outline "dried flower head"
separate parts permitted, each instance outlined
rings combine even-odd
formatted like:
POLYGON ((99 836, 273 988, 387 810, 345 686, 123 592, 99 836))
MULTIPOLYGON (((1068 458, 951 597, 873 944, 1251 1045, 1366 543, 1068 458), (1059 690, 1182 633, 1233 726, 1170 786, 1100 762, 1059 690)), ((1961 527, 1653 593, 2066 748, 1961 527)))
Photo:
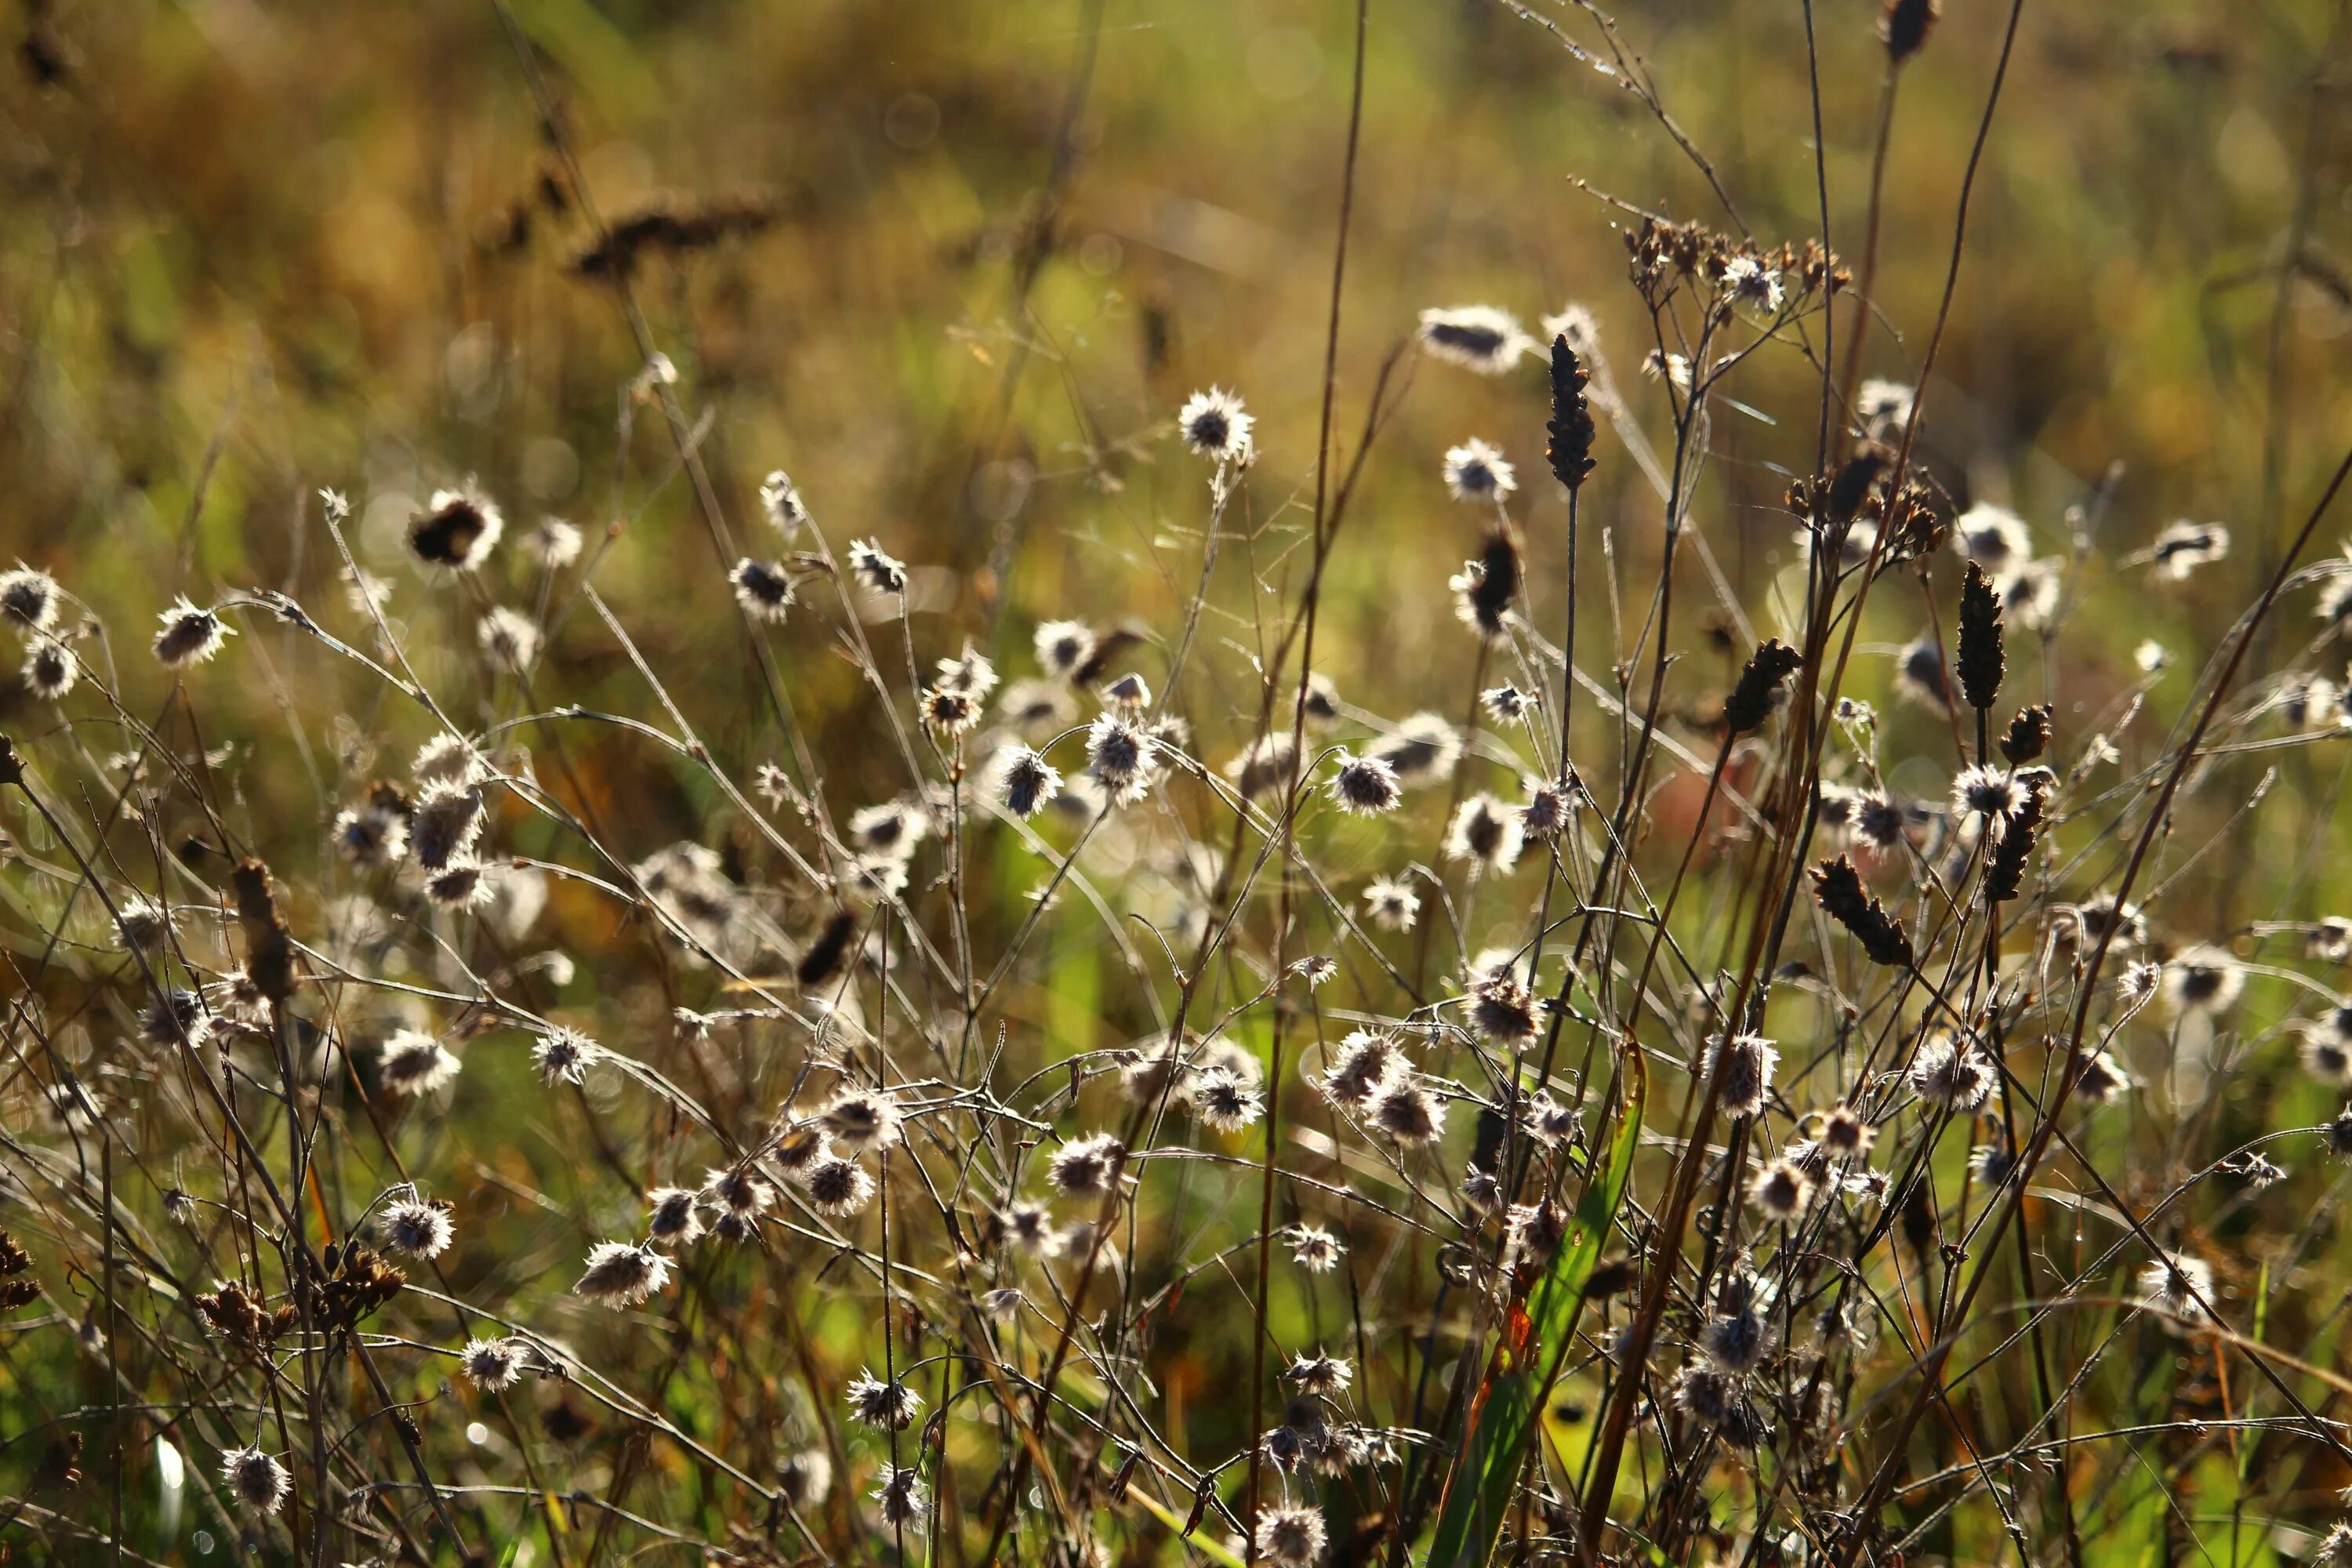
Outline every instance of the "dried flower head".
POLYGON ((783 622, 796 595, 790 579, 780 563, 758 561, 747 556, 738 560, 728 574, 736 598, 746 613, 756 619, 772 623, 783 622))
POLYGON ((1034 631, 1034 645, 1038 663, 1048 675, 1063 680, 1072 680, 1095 655, 1097 646, 1096 634, 1087 624, 1076 620, 1060 619, 1043 622, 1034 631))
POLYGON ((450 1082, 459 1071, 459 1061, 434 1036, 404 1028, 393 1034, 383 1044, 379 1065, 379 1078, 384 1088, 394 1093, 421 1097, 450 1082))
POLYGON ((1454 725, 1436 713, 1422 712, 1403 720, 1392 731, 1371 743, 1366 753, 1390 765, 1404 788, 1415 788, 1450 778, 1463 750, 1463 739, 1454 725))
POLYGON ((46 632, 55 626, 63 597, 58 583, 47 573, 22 566, 0 574, 0 619, 20 631, 28 633, 46 632))
POLYGON ((853 1415, 861 1424, 884 1430, 901 1431, 910 1426, 922 1403, 919 1394, 901 1380, 882 1381, 866 1372, 848 1384, 845 1394, 853 1415))
POLYGON ((255 1447, 224 1450, 221 1474, 231 1494, 241 1506, 259 1514, 274 1514, 281 1507, 290 1489, 290 1477, 282 1463, 255 1447))
POLYGON ((1780 1054, 1774 1042, 1755 1034, 1740 1033, 1728 1037, 1716 1037, 1708 1041, 1702 1071, 1714 1075, 1718 1084, 1719 1102, 1724 1112, 1730 1117, 1752 1117, 1760 1113, 1767 1104, 1780 1054))
POLYGON ((525 1342, 511 1338, 486 1339, 469 1339, 459 1353, 459 1367, 464 1375, 478 1387, 487 1392, 501 1392, 512 1386, 519 1379, 526 1353, 525 1342))
POLYGON ((1487 375, 1502 374, 1513 367, 1532 344, 1516 317, 1498 308, 1478 305, 1446 309, 1429 308, 1421 313, 1418 335, 1423 351, 1434 358, 1487 375))
POLYGON ((1220 1132, 1237 1132, 1256 1121, 1264 1110, 1256 1086, 1227 1068, 1212 1068, 1195 1075, 1186 1087, 1186 1103, 1204 1126, 1220 1132))
POLYGON ((1448 858, 1472 861, 1496 874, 1507 873, 1517 864, 1524 841, 1519 813, 1483 792, 1462 803, 1452 820, 1446 844, 1448 858))
POLYGON ((895 1097, 886 1089, 845 1089, 836 1095, 821 1114, 820 1121, 827 1134, 853 1151, 887 1149, 900 1142, 903 1113, 895 1097))
POLYGON ((698 1239, 705 1231, 697 1192, 680 1187, 661 1187, 647 1193, 648 1217, 647 1227, 650 1239, 672 1246, 687 1246, 698 1239))
POLYGON ((875 1187, 874 1179, 858 1162, 828 1152, 811 1162, 800 1174, 800 1184, 811 1206, 826 1216, 844 1217, 861 1212, 871 1200, 875 1187))
POLYGON ((1514 466, 1504 458, 1500 450, 1483 439, 1474 437, 1445 451, 1442 472, 1449 495, 1457 500, 1502 502, 1517 489, 1514 466))
POLYGON ((2178 1253, 2160 1252, 2138 1275, 2137 1292, 2142 1302, 2175 1317, 2202 1321, 2210 1318, 2207 1304, 2213 1300, 2214 1288, 2211 1267, 2201 1259, 2178 1253))
POLYGON ((1064 1143, 1048 1161, 1047 1178, 1058 1192, 1070 1196, 1098 1195, 1108 1191, 1121 1173, 1128 1151, 1116 1136, 1104 1131, 1075 1138, 1064 1143))
POLYGON ((181 669, 210 660, 219 652, 226 637, 234 634, 215 611, 198 607, 184 595, 158 617, 162 626, 152 640, 152 651, 157 660, 168 669, 181 669))
POLYGON ((1000 753, 994 766, 996 797, 1008 812, 1024 818, 1033 818, 1050 805, 1063 788, 1063 776, 1037 752, 1026 746, 1011 746, 1000 753))
POLYGON ((1955 520, 1950 530, 1951 547, 1966 558, 1978 563, 1990 574, 1997 575, 2021 564, 2032 556, 2032 538, 2023 521, 2013 511, 1989 502, 1978 502, 1955 520))
POLYGON ((1929 1033, 1920 1043, 1906 1076, 1914 1092, 1929 1105, 1954 1113, 1972 1112, 1990 1097, 1996 1075, 1990 1059, 1974 1045, 1960 1042, 1947 1031, 1938 1029, 1929 1033))
POLYGON ((551 1085, 558 1083, 580 1084, 586 1071, 604 1055, 602 1048, 582 1032, 556 1025, 548 1028, 534 1043, 532 1050, 533 1062, 544 1083, 551 1085))
POLYGON ((1346 1247, 1327 1230, 1307 1224, 1292 1226, 1283 1234, 1295 1263, 1311 1273, 1324 1273, 1331 1270, 1345 1253, 1346 1247))
POLYGON ((1408 1069, 1407 1060, 1392 1037, 1367 1030, 1356 1030, 1345 1037, 1332 1056, 1330 1067, 1317 1084, 1320 1091, 1333 1105, 1358 1110, 1408 1069))
POLYGON ((759 490, 759 500, 764 515, 772 527, 790 541, 808 521, 809 514, 795 486, 783 469, 770 471, 763 480, 759 490))
POLYGON ((1383 1085, 1371 1098, 1367 1108, 1368 1120, 1377 1129, 1404 1145, 1420 1145, 1433 1142, 1443 1133, 1445 1107, 1429 1089, 1408 1079, 1397 1078, 1383 1085))
POLYGON ((2228 952, 2212 946, 2197 946, 2183 952, 2165 965, 2162 992, 2168 1005, 2178 1012, 2215 1015, 2228 1010, 2242 990, 2245 971, 2228 952))
POLYGON ((1253 454, 1253 416, 1246 413, 1239 395, 1213 386, 1192 395, 1178 413, 1178 432, 1190 451, 1220 463, 1246 463, 1253 454))
POLYGON ((63 641, 46 635, 36 637, 24 668, 23 679, 29 694, 42 700, 55 702, 68 695, 79 679, 81 668, 79 659, 63 641))
POLYGON ((574 1286, 575 1292, 588 1300, 616 1310, 638 1305, 667 1287, 672 1267, 669 1259, 646 1245, 610 1240, 597 1244, 588 1255, 586 1270, 574 1286))
POLYGON ((386 1207, 379 1225, 385 1243, 397 1251, 426 1260, 438 1257, 454 1240, 454 1226, 447 1204, 411 1199, 394 1203, 386 1207))
POLYGON ((1413 927, 1420 909, 1420 898, 1407 884, 1393 879, 1381 878, 1367 884, 1362 896, 1367 913, 1373 922, 1383 929, 1397 931, 1409 931, 1413 927))
POLYGON ((499 508, 488 500, 463 491, 445 489, 433 493, 426 511, 412 519, 407 537, 410 547, 420 562, 431 566, 470 572, 483 564, 502 533, 503 522, 499 508))
POLYGON ((1321 1561, 1326 1547, 1327 1529, 1321 1511, 1309 1506, 1264 1506, 1258 1512, 1254 1533, 1256 1554, 1281 1568, 1306 1568, 1321 1561))
POLYGON ((2028 792, 2014 773, 1991 766, 1973 765, 1955 775, 1950 798, 1953 815, 1979 830, 1989 842, 1999 842, 2010 824, 2024 809, 2028 792))
POLYGON ((536 663, 542 643, 542 631, 530 616, 509 606, 496 605, 483 615, 477 626, 477 640, 483 653, 494 667, 520 673, 527 671, 536 663))
POLYGON ((1749 1182, 1748 1193, 1750 1203, 1768 1218, 1781 1221, 1795 1219, 1810 1204, 1814 1193, 1814 1184, 1796 1163, 1785 1159, 1765 1164, 1749 1182))
POLYGON ((2168 581, 2184 582, 2202 567, 2227 557, 2231 542, 2230 530, 2217 524, 2202 524, 2181 521, 2165 529, 2158 537, 2150 552, 2154 574, 2168 581))
POLYGON ((919 1522, 923 1515, 925 1501, 919 1471, 915 1468, 889 1466, 883 1471, 881 1482, 869 1495, 878 1503, 884 1523, 896 1527, 919 1522))
POLYGON ((887 554, 870 540, 857 540, 849 544, 847 555, 852 576, 870 592, 887 595, 901 595, 906 592, 908 579, 904 563, 887 554))
POLYGON ((1088 728, 1087 750, 1088 773, 1116 805, 1132 805, 1149 792, 1157 760, 1159 741, 1132 719, 1108 710, 1088 728))

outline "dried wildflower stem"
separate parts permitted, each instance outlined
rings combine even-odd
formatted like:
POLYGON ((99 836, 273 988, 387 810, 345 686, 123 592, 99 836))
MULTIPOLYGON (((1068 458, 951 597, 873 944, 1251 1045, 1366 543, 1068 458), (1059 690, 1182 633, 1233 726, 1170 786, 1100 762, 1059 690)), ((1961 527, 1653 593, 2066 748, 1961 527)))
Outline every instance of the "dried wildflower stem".
MULTIPOLYGON (((2118 909, 2127 900, 2150 850, 2168 820, 2170 805, 2190 766, 2198 760, 2202 741, 2221 705, 2232 689, 2242 661, 2304 550, 2352 471, 2352 451, 2347 451, 2273 574, 2257 603, 2231 636, 2228 652, 2186 739, 2177 749, 2114 889, 2118 909)), ((2020 1160, 2019 1172, 1990 1226, 1985 1254, 1954 1306, 1954 1317, 1964 1317, 1990 1271, 1991 1256, 2006 1228, 2021 1208, 2025 1189, 2053 1138, 2059 1135, 2058 1116, 2080 1079, 2084 1063, 2081 1048, 2098 976, 2116 936, 2116 921, 2106 924, 2085 966, 2066 1043, 2069 1064, 2020 1160)), ((1935 1346, 1919 1369, 1920 1390, 1894 1429, 1887 1447, 1887 1458, 1874 1474, 1853 1517, 1860 1522, 1836 1559, 1840 1568, 1847 1568, 1867 1542, 1877 1510, 1891 1489, 1905 1440, 1939 1389, 1950 1341, 1935 1346)), ((2294 1404, 2294 1395, 2273 1375, 2273 1385, 2294 1404)), ((2314 1425, 2315 1433, 2335 1443, 2325 1428, 2314 1425)))

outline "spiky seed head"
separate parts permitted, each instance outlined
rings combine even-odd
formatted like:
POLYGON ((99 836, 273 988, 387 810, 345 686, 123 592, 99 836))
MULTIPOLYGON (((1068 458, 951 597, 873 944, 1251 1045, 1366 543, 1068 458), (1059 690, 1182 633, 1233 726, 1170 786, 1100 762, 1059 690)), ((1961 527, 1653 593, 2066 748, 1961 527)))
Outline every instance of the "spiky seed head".
POLYGON ((597 1244, 588 1255, 586 1270, 573 1288, 583 1298, 616 1310, 638 1305, 667 1287, 672 1267, 668 1258, 646 1245, 610 1240, 597 1244))
POLYGON ((280 1461, 252 1447, 224 1451, 221 1473, 233 1497, 246 1509, 260 1514, 274 1514, 281 1507, 290 1489, 290 1477, 280 1461))

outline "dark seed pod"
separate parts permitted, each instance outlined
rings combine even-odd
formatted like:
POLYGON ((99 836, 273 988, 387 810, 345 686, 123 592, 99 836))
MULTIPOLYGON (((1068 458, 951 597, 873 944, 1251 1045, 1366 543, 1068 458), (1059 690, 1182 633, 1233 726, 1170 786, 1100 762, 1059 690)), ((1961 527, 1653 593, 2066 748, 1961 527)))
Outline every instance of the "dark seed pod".
POLYGON ((1891 61, 1900 64, 1917 52, 1924 45, 1941 12, 1940 0, 1888 0, 1882 14, 1880 31, 1891 61))
POLYGON ((1834 523, 1851 522, 1888 465, 1884 449, 1874 444, 1860 447, 1840 469, 1829 486, 1823 500, 1824 521, 1834 523))
POLYGON ((2000 601, 1979 563, 1969 562, 1960 603, 1956 672, 1963 695, 1971 707, 1982 712, 1991 708, 2006 670, 2000 601))
POLYGON ((247 857, 237 865, 231 877, 236 891, 240 921, 247 945, 247 973, 260 994, 278 1004, 285 1001, 293 994, 292 943, 285 922, 278 909, 268 868, 257 858, 247 857))
POLYGON ((2002 756, 2013 765, 2021 765, 2035 761, 2042 755, 2052 736, 2053 710, 2049 704, 2021 709, 2010 722, 2000 744, 2002 756))
POLYGON ((1727 736, 1742 733, 1759 727, 1779 702, 1782 683, 1802 663, 1800 651, 1775 639, 1766 639, 1749 658, 1736 687, 1726 701, 1723 715, 1727 736))
POLYGON ((1906 968, 1913 963, 1913 950, 1907 934, 1876 898, 1868 894, 1850 859, 1842 855, 1833 861, 1825 860, 1811 869, 1816 899, 1822 910, 1853 936, 1874 963, 1906 968))
POLYGON ((1517 594, 1520 580, 1520 565, 1517 548, 1507 534, 1499 530, 1487 537, 1479 558, 1475 582, 1467 592, 1467 602, 1479 627, 1492 635, 1499 633, 1504 624, 1504 617, 1517 594))
POLYGON ((2011 815, 1995 847, 1986 874, 1987 900, 1995 902, 2015 900, 2020 894, 2025 870, 2036 844, 2042 821, 2043 798, 2049 783, 2046 774, 2037 774, 2028 784, 2025 801, 2021 808, 2011 815))
POLYGON ((1552 472, 1560 484, 1574 493, 1597 465, 1591 454, 1596 434, 1587 392, 1589 374, 1564 336, 1559 335, 1551 346, 1551 418, 1547 426, 1549 437, 1547 457, 1552 472))
POLYGON ((837 972, 856 923, 855 913, 846 909, 834 914, 803 954, 796 967, 795 977, 803 990, 823 984, 837 972))

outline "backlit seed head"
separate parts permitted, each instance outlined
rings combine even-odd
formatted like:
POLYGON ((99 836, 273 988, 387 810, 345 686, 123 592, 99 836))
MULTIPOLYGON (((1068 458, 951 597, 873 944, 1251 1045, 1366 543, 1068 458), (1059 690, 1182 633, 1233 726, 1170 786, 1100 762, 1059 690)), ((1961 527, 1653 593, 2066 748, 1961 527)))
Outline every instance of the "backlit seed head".
POLYGON ((775 624, 783 621, 795 597, 793 584, 780 563, 745 557, 739 560, 730 572, 730 581, 740 605, 752 618, 775 624))
POLYGON ((1404 1054, 1390 1036, 1360 1029, 1345 1037, 1332 1058, 1331 1066, 1317 1085, 1326 1099, 1336 1106, 1358 1110, 1409 1068, 1404 1054))
POLYGON ((1403 1144, 1417 1145, 1431 1142, 1443 1133, 1445 1106, 1428 1089, 1406 1079, 1389 1082, 1371 1098, 1368 1109, 1369 1120, 1377 1129, 1403 1144))
POLYGON ((436 1258, 448 1247, 455 1236, 448 1205, 417 1200, 394 1203, 385 1209, 379 1227, 388 1247, 413 1257, 426 1259, 436 1258))
POLYGON ((872 593, 889 595, 899 595, 905 593, 908 579, 904 563, 888 555, 871 541, 854 541, 847 549, 847 555, 852 575, 872 593))
POLYGON ((850 1383, 845 1393, 853 1415, 864 1425, 884 1430, 900 1431, 911 1425, 922 1404, 920 1397, 903 1382, 877 1380, 867 1372, 850 1383))
POLYGON ((389 1037, 383 1045, 379 1068, 379 1079, 386 1089, 394 1093, 415 1096, 429 1093, 452 1080, 459 1070, 459 1062, 434 1036, 413 1030, 400 1030, 389 1037))
POLYGON ((1063 788, 1063 777, 1039 752, 1026 746, 1013 746, 1002 753, 995 768, 997 797, 1007 811, 1025 819, 1034 817, 1049 805, 1063 788))
POLYGON ((485 613, 477 625, 477 640, 485 657, 498 669, 520 673, 528 671, 538 660, 543 636, 538 624, 522 612, 499 605, 485 613))
POLYGON ((1491 306, 1474 306, 1424 310, 1421 314, 1418 335, 1422 350, 1432 357, 1487 375, 1498 375, 1511 369, 1533 343, 1515 316, 1491 306))
POLYGON ((224 1451, 221 1473, 233 1497, 245 1508, 257 1513, 273 1514, 280 1508, 290 1489, 290 1477, 282 1463, 254 1447, 224 1451))
POLYGON ((638 1305, 667 1287, 671 1270, 670 1260, 646 1245, 612 1241, 596 1244, 588 1256, 586 1271, 574 1286, 575 1292, 586 1299, 616 1310, 638 1305))
POLYGON ((68 696, 79 679, 81 668, 79 659, 63 641, 44 635, 34 641, 24 668, 24 680, 29 693, 39 700, 55 702, 68 696))
POLYGON ((923 1516, 925 1502, 919 1471, 912 1468, 886 1467, 881 1482, 869 1495, 877 1502, 883 1521, 894 1527, 919 1523, 923 1516))
POLYGON ((770 524, 789 542, 807 521, 809 514, 793 483, 782 469, 770 471, 761 485, 759 496, 763 513, 770 524))
POLYGON ((1317 1226, 1301 1225, 1290 1228, 1283 1234, 1295 1263, 1311 1273, 1325 1273, 1335 1268, 1346 1250, 1345 1247, 1328 1231, 1317 1226))
POLYGON ((1507 873, 1516 865, 1525 843, 1518 813, 1489 795, 1481 793, 1460 804, 1452 821, 1445 848, 1449 858, 1474 861, 1496 874, 1507 873))
POLYGON ((55 626, 63 597, 57 582, 45 572, 21 567, 0 574, 0 620, 21 632, 46 632, 55 626))
POLYGON ((874 1193, 874 1178, 856 1161, 829 1152, 810 1163, 802 1173, 801 1184, 810 1205, 820 1213, 833 1217, 845 1217, 864 1210, 874 1193))
POLYGON ((1107 1192, 1118 1177, 1128 1153, 1123 1144, 1115 1137, 1108 1132, 1089 1134, 1066 1142, 1048 1161, 1047 1177, 1056 1190, 1069 1196, 1094 1195, 1107 1192))
POLYGON ((1438 714, 1423 712, 1402 721, 1392 732, 1372 742, 1366 753, 1388 764, 1404 788, 1417 788, 1450 777, 1461 755, 1464 742, 1454 726, 1438 714))
POLYGON ((1255 1539, 1257 1554, 1282 1568, 1306 1568, 1322 1560, 1328 1533, 1321 1510, 1309 1507, 1283 1506, 1261 1508, 1255 1523, 1255 1539))
POLYGON ((1362 897, 1367 913, 1376 925, 1392 931, 1410 931, 1414 924, 1420 909, 1421 899, 1409 886, 1399 880, 1382 878, 1367 884, 1362 897))
POLYGON ((2179 1012, 2214 1015, 2227 1010, 2236 1000, 2243 986, 2244 970, 2230 954, 2217 948, 2208 946, 2190 949, 2166 964, 2162 990, 2168 1004, 2179 1012))
POLYGON ((1204 1126, 1220 1132, 1236 1132, 1257 1120, 1264 1110, 1256 1088, 1228 1068, 1215 1068, 1197 1074, 1186 1088, 1187 1103, 1204 1126))
POLYGON ((1754 1117, 1765 1109, 1780 1054, 1774 1042, 1755 1034, 1732 1035, 1727 1041, 1719 1036, 1708 1041, 1704 1069, 1714 1074, 1719 1086, 1720 1105, 1725 1114, 1733 1117, 1754 1117))
POLYGON ((657 1188, 647 1194, 648 1214, 647 1229, 651 1239, 673 1246, 688 1246, 700 1237, 704 1230, 697 1192, 678 1187, 657 1188))
POLYGON ((435 491, 426 511, 412 520, 408 535, 409 546, 419 561, 429 566, 471 571, 482 565, 498 542, 504 524, 499 509, 488 500, 457 490, 435 491))
POLYGON ((1517 489, 1514 466, 1505 458, 1499 449, 1482 439, 1473 438, 1445 452, 1442 474, 1450 495, 1457 500, 1496 501, 1507 500, 1517 489))
POLYGON ((1930 1033, 1919 1046, 1906 1075, 1912 1089, 1928 1105, 1957 1113, 1972 1111, 1988 1100, 1994 1083, 1994 1069, 1983 1052, 1972 1044, 1962 1045, 1943 1030, 1930 1033))
POLYGON ((1380 815, 1392 810, 1402 800, 1402 785, 1393 765, 1377 756, 1355 756, 1342 752, 1335 773, 1328 786, 1328 796, 1347 813, 1361 816, 1380 815))
POLYGON ((532 1050, 533 1061, 544 1083, 551 1085, 561 1082, 576 1085, 582 1082, 585 1073, 604 1054, 601 1047, 578 1031, 559 1026, 550 1027, 534 1044, 532 1050))
POLYGON ((1178 431, 1187 448, 1197 455, 1220 463, 1246 463, 1254 454, 1253 416, 1245 412, 1242 399, 1235 394, 1213 386, 1192 395, 1180 410, 1177 420, 1178 431))
POLYGON ((152 642, 153 656, 168 669, 180 669, 208 661, 219 652, 226 638, 233 633, 214 611, 198 607, 184 596, 159 616, 161 626, 152 642))
POLYGON ((511 1386, 519 1380, 526 1352, 525 1342, 509 1338, 488 1339, 469 1339, 459 1354, 460 1370, 476 1386, 487 1392, 500 1392, 511 1386))
POLYGON ((895 1098, 887 1091, 851 1088, 837 1095, 820 1116, 821 1124, 830 1136, 853 1151, 889 1148, 900 1142, 903 1114, 895 1098))

